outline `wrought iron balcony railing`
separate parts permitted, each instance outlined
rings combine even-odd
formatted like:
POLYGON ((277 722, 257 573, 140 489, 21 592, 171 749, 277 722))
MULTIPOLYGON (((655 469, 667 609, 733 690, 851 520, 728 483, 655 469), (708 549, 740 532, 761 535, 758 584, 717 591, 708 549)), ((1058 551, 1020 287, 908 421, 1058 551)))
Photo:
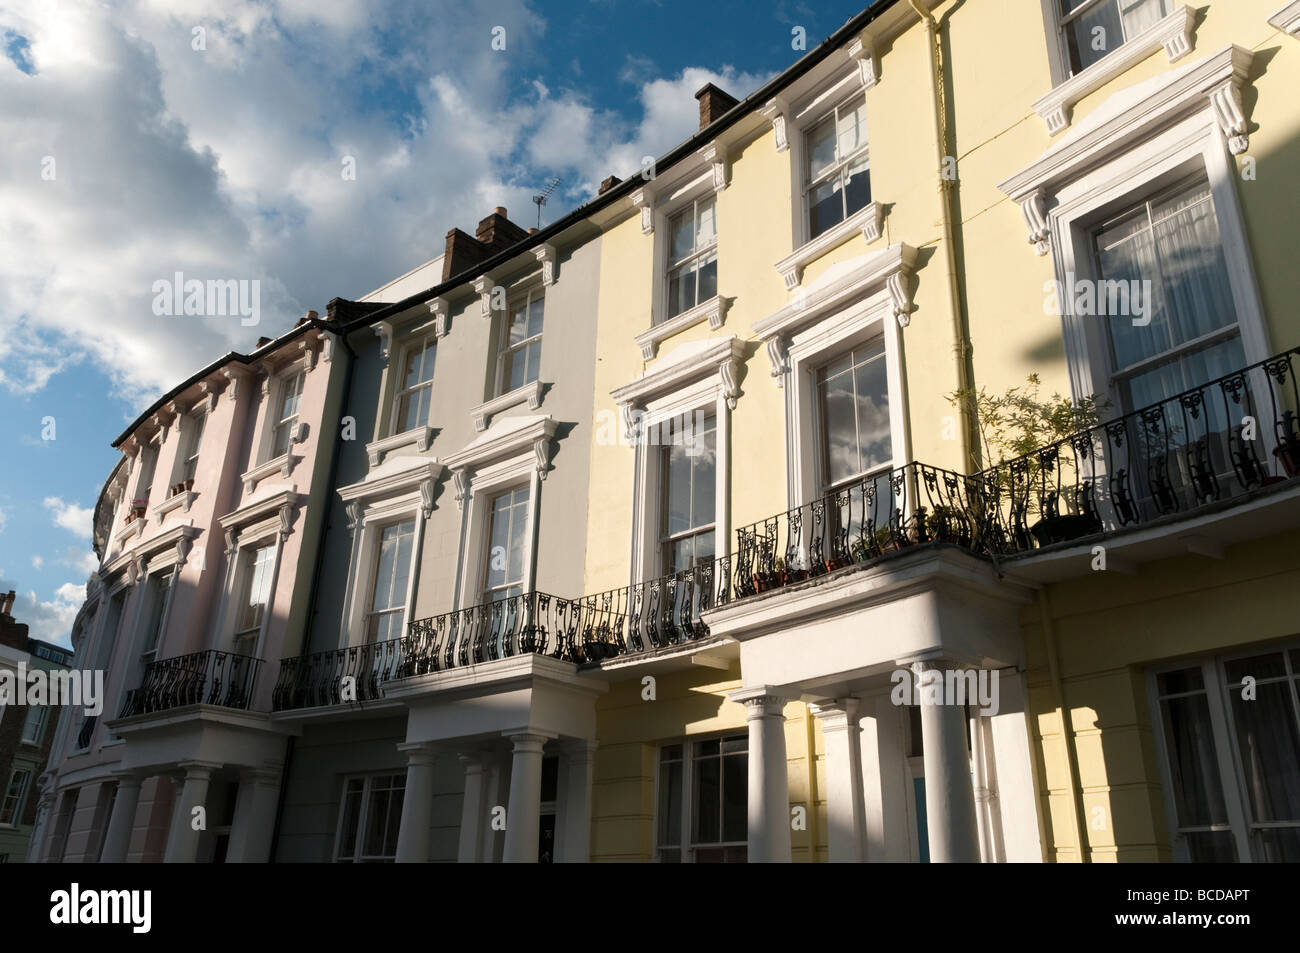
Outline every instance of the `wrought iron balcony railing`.
POLYGON ((737 530, 737 551, 704 561, 686 571, 572 600, 534 592, 409 623, 406 638, 283 660, 274 695, 275 710, 339 704, 343 677, 353 676, 356 701, 377 700, 385 680, 476 664, 529 652, 585 663, 682 644, 709 635, 702 614, 715 607, 887 557, 922 544, 943 543, 999 558, 1155 521, 1242 496, 1300 476, 1300 349, 1293 349, 1193 389, 1087 429, 1035 451, 969 475, 914 462, 866 476, 800 506, 737 530))
POLYGON ((261 659, 223 651, 209 650, 184 656, 155 660, 147 665, 139 687, 128 692, 118 717, 165 711, 190 705, 203 704, 248 711, 253 705, 256 680, 262 663, 261 659))

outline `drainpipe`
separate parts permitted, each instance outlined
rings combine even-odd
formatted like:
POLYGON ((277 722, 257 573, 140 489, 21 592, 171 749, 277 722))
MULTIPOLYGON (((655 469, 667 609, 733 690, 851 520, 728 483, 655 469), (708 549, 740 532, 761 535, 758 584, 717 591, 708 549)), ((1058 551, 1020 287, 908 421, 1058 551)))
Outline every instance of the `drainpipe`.
MULTIPOLYGON (((942 238, 946 253, 946 265, 952 308, 953 329, 958 373, 958 389, 964 391, 972 390, 973 370, 967 317, 961 292, 953 225, 953 192, 956 183, 945 176, 945 160, 949 157, 942 41, 935 18, 915 0, 909 0, 910 5, 926 26, 928 43, 931 49, 931 79, 941 211, 942 238)), ((982 468, 979 439, 976 424, 964 401, 957 405, 962 424, 960 437, 963 462, 974 473, 982 468)))

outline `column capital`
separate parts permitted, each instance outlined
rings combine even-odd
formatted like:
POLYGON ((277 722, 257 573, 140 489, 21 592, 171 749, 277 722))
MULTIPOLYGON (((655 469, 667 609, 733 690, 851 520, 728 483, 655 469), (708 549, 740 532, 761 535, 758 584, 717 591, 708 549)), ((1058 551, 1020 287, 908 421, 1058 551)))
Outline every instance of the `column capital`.
POLYGON ((242 770, 239 775, 240 783, 267 784, 279 784, 282 778, 282 767, 260 766, 242 770))
POLYGON ((179 761, 178 766, 184 779, 210 780, 212 774, 224 766, 221 762, 198 760, 179 761))
POLYGON ((436 748, 431 742, 405 742, 395 745, 398 751, 407 754, 408 765, 427 765, 432 764, 436 757, 436 748))
POLYGON ((766 687, 759 687, 734 690, 727 693, 730 700, 746 706, 748 719, 767 717, 773 717, 782 715, 787 699, 770 688, 766 687))
POLYGON ((503 733, 506 738, 513 743, 513 752, 541 752, 544 746, 551 738, 544 734, 525 732, 503 733))
POLYGON ((857 715, 860 709, 860 701, 855 697, 826 699, 809 705, 811 713, 821 722, 823 731, 854 729, 858 727, 857 715))
POLYGON ((111 775, 117 780, 119 787, 141 787, 147 776, 140 771, 116 769, 112 771, 111 775))

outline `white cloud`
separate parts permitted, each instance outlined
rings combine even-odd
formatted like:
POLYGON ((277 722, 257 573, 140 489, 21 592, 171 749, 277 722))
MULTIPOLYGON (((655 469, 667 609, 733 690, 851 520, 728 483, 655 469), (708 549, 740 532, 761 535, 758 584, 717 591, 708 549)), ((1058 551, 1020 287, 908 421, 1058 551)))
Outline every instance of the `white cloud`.
POLYGON ((31 559, 32 564, 34 568, 39 570, 43 565, 44 561, 43 557, 37 555, 33 555, 31 559))
POLYGON ((74 503, 67 503, 58 497, 46 497, 43 502, 45 507, 51 511, 54 524, 87 539, 91 539, 93 514, 91 509, 79 506, 74 503))
POLYGON ((7 521, 7 513, 4 508, 0 508, 0 532, 3 532, 7 521))
POLYGON ((99 561, 93 551, 81 549, 77 547, 68 547, 57 561, 61 564, 76 569, 88 576, 99 568, 99 561))
POLYGON ((699 117, 694 92, 709 80, 742 97, 764 77, 691 68, 662 79, 647 61, 630 61, 623 77, 638 84, 643 117, 635 123, 594 106, 585 92, 556 87, 565 72, 545 60, 546 23, 527 0, 504 0, 488 5, 422 0, 380 4, 302 0, 125 0, 117 4, 10 0, 0 11, 0 26, 28 39, 32 76, 0 56, 0 289, 0 387, 35 394, 61 369, 91 361, 111 374, 117 394, 137 406, 228 349, 248 349, 259 335, 281 332, 299 315, 334 296, 357 297, 439 253, 446 229, 472 226, 492 207, 505 204, 522 225, 531 220, 531 195, 554 173, 565 181, 547 210, 547 221, 592 194, 606 174, 633 175, 645 154, 658 155, 695 131, 699 117), (237 317, 163 317, 152 314, 152 284, 181 270, 187 278, 260 279, 262 322, 243 328, 237 317), (490 50, 491 27, 508 25, 508 54, 490 50), (340 176, 344 155, 356 158, 356 180, 340 176), (203 26, 206 50, 191 48, 193 27, 203 26), (55 179, 41 178, 46 156, 54 157, 55 179), (547 84, 528 81, 546 70, 547 84))
MULTIPOLYGON (((85 598, 85 589, 83 585, 65 582, 56 589, 54 599, 47 601, 40 600, 34 591, 18 592, 12 613, 17 622, 28 624, 30 637, 71 647, 70 639, 72 626, 85 598)), ((17 588, 0 577, 0 592, 17 588)))

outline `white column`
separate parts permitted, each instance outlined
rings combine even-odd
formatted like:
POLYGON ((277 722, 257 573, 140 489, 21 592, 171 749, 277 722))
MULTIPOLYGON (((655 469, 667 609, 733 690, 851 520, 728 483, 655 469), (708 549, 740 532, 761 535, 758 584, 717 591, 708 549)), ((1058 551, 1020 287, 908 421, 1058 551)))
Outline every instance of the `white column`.
POLYGON ((484 763, 480 757, 473 755, 461 755, 460 760, 465 772, 464 793, 459 838, 458 863, 475 863, 479 861, 482 841, 482 828, 486 811, 484 801, 484 763))
POLYGON ((540 735, 523 733, 509 736, 513 746, 511 775, 507 811, 503 861, 509 863, 536 863, 539 844, 539 822, 543 751, 546 738, 540 735))
POLYGON ((598 743, 593 740, 573 740, 563 746, 561 764, 565 772, 565 780, 560 807, 561 817, 557 818, 558 834, 556 862, 583 863, 589 861, 594 755, 598 743))
POLYGON ((430 846, 430 829, 432 814, 434 752, 428 743, 400 743, 397 750, 407 752, 408 758, 406 781, 395 860, 399 863, 428 862, 430 846))
POLYGON ((812 705, 812 711, 821 725, 825 748, 827 787, 827 835, 830 861, 834 863, 860 863, 866 860, 864 844, 865 822, 858 700, 851 697, 812 705))
POLYGON ((184 772, 183 784, 174 806, 172 821, 163 861, 170 863, 192 863, 196 861, 201 831, 194 829, 194 807, 204 807, 206 812, 208 791, 212 774, 220 765, 208 762, 191 761, 180 764, 184 772))
POLYGON ((866 819, 866 855, 869 862, 908 862, 911 858, 909 800, 914 796, 904 748, 906 731, 903 708, 892 704, 889 693, 862 702, 867 714, 860 719, 863 784, 866 819))
POLYGON ((940 659, 913 663, 912 670, 920 680, 919 691, 922 727, 929 854, 931 862, 979 862, 980 857, 973 787, 966 741, 966 720, 963 706, 946 703, 941 682, 950 664, 940 659))
POLYGON ((279 770, 267 768, 247 771, 241 774, 226 861, 228 863, 267 863, 270 859, 271 842, 278 808, 281 774, 279 770))
POLYGON ((124 863, 126 860, 135 819, 138 802, 144 778, 134 774, 124 774, 119 776, 119 780, 111 814, 106 828, 100 862, 105 863, 124 863))
POLYGON ((792 858, 784 709, 785 699, 772 693, 767 687, 729 692, 730 700, 746 705, 748 727, 748 862, 790 862, 792 858))

